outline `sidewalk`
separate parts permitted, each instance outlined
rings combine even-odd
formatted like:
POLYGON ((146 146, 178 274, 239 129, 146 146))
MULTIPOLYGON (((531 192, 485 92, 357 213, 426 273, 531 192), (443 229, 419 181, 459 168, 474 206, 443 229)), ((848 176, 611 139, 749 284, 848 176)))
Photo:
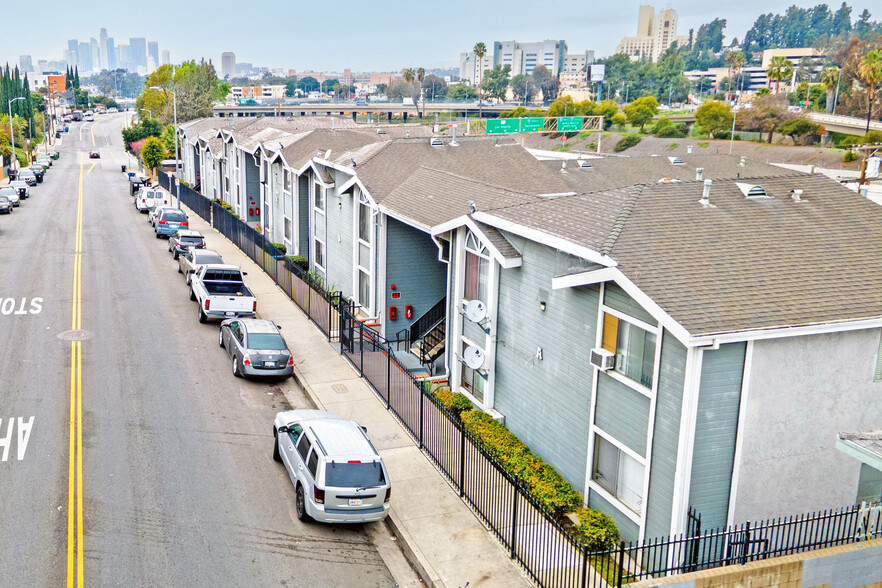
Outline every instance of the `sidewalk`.
POLYGON ((406 557, 429 586, 450 588, 503 586, 507 587, 528 586, 532 584, 418 448, 365 381, 360 378, 350 364, 263 270, 233 244, 192 211, 184 207, 189 216, 191 229, 199 231, 206 237, 207 247, 218 251, 228 263, 238 265, 248 273, 246 282, 257 298, 260 318, 269 318, 282 327, 282 332, 295 358, 295 377, 319 409, 333 411, 366 427, 372 441, 382 456, 391 476, 393 487, 389 522, 406 557))

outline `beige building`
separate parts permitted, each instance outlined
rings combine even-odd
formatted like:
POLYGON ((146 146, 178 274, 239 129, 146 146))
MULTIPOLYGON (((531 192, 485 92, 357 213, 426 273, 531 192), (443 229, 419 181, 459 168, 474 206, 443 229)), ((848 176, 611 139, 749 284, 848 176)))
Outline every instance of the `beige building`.
POLYGON ((818 49, 807 47, 809 48, 786 48, 768 49, 763 51, 762 62, 761 66, 764 70, 768 68, 772 59, 778 56, 786 57, 793 64, 794 68, 798 67, 803 59, 807 59, 811 63, 813 68, 822 68, 826 54, 822 51, 818 49))
POLYGON ((689 41, 687 36, 677 36, 677 12, 670 8, 655 12, 652 6, 642 5, 639 10, 638 19, 637 35, 633 37, 624 37, 617 49, 617 53, 627 54, 633 60, 647 60, 657 62, 660 56, 676 41, 681 45, 689 41))

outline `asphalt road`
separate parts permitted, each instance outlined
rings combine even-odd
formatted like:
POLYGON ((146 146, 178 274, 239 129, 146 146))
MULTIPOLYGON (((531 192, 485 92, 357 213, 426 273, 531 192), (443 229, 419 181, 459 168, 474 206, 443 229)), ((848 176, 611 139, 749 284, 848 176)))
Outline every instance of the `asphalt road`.
POLYGON ((156 240, 144 216, 135 210, 119 165, 126 162, 118 129, 126 114, 100 116, 94 123, 75 123, 63 138, 61 157, 14 214, 0 217, 0 586, 391 586, 395 583, 364 526, 304 525, 296 520, 293 489, 283 468, 271 459, 271 422, 276 411, 310 406, 291 379, 283 383, 246 382, 232 377, 224 351, 217 346, 217 326, 197 324, 195 308, 163 240, 156 240), (101 160, 89 160, 88 150, 100 150, 101 160))

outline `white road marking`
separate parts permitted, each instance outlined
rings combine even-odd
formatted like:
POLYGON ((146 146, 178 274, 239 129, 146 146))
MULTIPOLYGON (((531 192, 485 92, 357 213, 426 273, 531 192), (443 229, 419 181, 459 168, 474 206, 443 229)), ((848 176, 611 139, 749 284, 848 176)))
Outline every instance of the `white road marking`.
MULTIPOLYGON (((18 423, 17 448, 16 456, 18 461, 22 461, 24 457, 35 417, 31 416, 26 423, 22 417, 17 418, 18 423)), ((0 461, 5 462, 8 460, 9 452, 13 438, 12 434, 16 420, 15 417, 8 419, 5 437, 0 437, 0 449, 2 449, 2 457, 0 457, 0 461)), ((2 430, 2 418, 0 418, 0 430, 2 430)))
POLYGON ((31 300, 28 310, 26 309, 28 298, 20 298, 20 304, 16 298, 0 298, 0 314, 5 315, 16 315, 39 314, 42 309, 43 298, 36 297, 31 300), (18 310, 14 310, 18 304, 18 310))

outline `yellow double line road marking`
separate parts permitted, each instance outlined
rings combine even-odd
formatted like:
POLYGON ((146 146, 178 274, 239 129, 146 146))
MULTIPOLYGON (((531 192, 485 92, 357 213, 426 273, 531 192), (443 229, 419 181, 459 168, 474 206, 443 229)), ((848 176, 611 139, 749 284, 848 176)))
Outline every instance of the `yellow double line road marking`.
MULTIPOLYGON (((84 587, 83 509, 82 424, 82 341, 71 341, 70 389, 69 462, 67 555, 67 588, 84 587), (76 553, 76 565, 73 563, 76 553)), ((76 222, 74 268, 73 277, 72 330, 82 330, 82 233, 83 211, 83 181, 85 176, 83 158, 81 153, 76 222)))

